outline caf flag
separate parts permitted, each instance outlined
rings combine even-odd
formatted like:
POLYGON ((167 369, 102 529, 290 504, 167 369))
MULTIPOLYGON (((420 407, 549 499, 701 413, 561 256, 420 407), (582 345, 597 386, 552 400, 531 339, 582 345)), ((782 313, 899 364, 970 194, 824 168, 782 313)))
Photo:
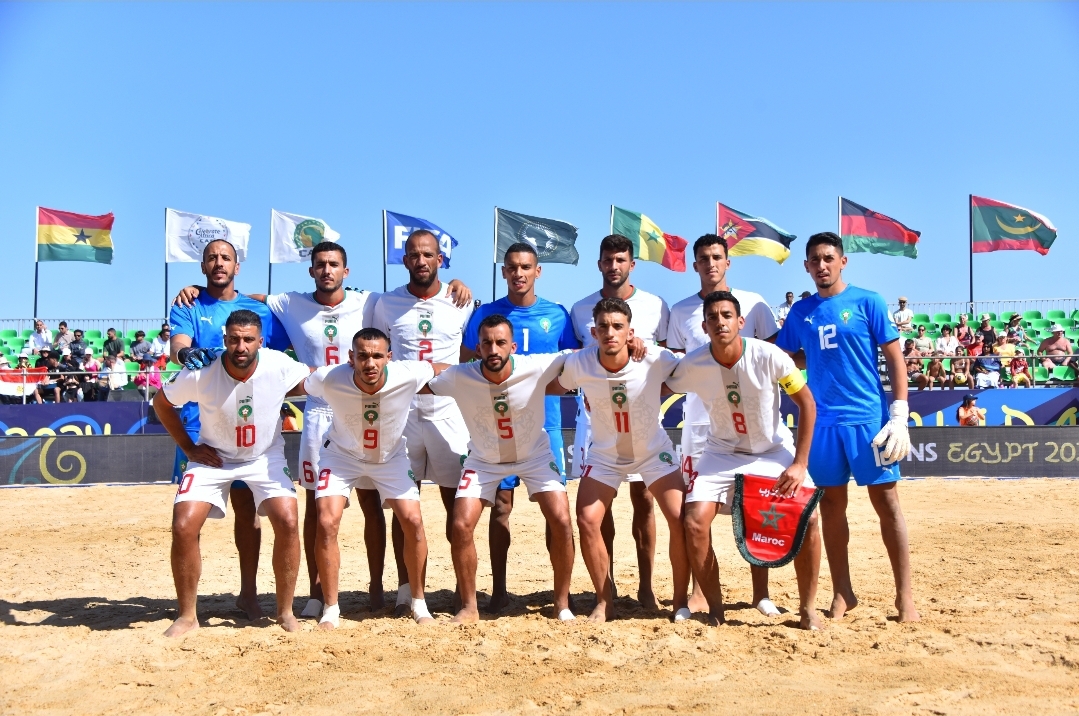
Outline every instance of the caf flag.
POLYGON ((337 242, 341 235, 332 229, 321 219, 272 210, 271 217, 271 263, 292 263, 305 261, 309 258, 312 248, 323 241, 337 242))
POLYGON ((405 252, 405 243, 409 235, 416 230, 423 229, 429 231, 437 238, 443 258, 440 268, 449 268, 452 251, 458 245, 458 241, 435 224, 423 219, 384 210, 384 243, 386 250, 387 264, 403 264, 405 252))
POLYGON ((225 240, 235 248, 238 262, 244 262, 250 236, 251 224, 231 221, 210 216, 166 209, 166 262, 201 262, 204 248, 212 241, 225 240))
POLYGON ((563 221, 526 215, 502 209, 496 208, 495 228, 496 242, 494 259, 495 263, 503 260, 507 249, 515 243, 524 242, 535 248, 539 263, 565 263, 576 265, 580 257, 575 247, 577 235, 577 227, 563 221))

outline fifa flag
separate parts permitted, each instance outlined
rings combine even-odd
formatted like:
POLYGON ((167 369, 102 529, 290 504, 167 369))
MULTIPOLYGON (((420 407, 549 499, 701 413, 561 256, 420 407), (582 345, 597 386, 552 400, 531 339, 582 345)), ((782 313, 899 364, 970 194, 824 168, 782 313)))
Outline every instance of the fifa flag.
POLYGON ((757 255, 767 257, 781 264, 790 256, 789 245, 798 237, 785 231, 766 219, 749 215, 717 202, 717 234, 727 242, 729 256, 744 256, 757 255))
POLYGON ((323 241, 337 242, 341 235, 332 229, 321 219, 272 210, 271 217, 271 240, 270 263, 293 263, 307 261, 314 246, 323 241))
POLYGON ((111 264, 113 256, 113 246, 111 235, 114 218, 112 213, 98 216, 80 214, 38 207, 37 216, 37 261, 81 261, 111 264))
POLYGON ((170 209, 166 209, 166 262, 201 262, 204 248, 212 241, 223 240, 231 244, 236 251, 238 263, 245 260, 250 235, 251 225, 244 223, 231 221, 209 216, 170 209))
POLYGON ((681 237, 665 233, 647 216, 612 206, 611 225, 612 233, 624 236, 634 244, 634 258, 658 263, 673 271, 686 272, 685 250, 688 242, 681 237))
POLYGON ((527 243, 535 249, 539 263, 565 263, 577 265, 579 258, 575 245, 577 234, 577 227, 562 221, 526 215, 502 209, 495 208, 495 232, 496 238, 494 263, 504 260, 507 249, 515 243, 527 243))
POLYGON ((405 243, 409 235, 414 231, 421 229, 429 230, 438 240, 443 259, 440 268, 449 268, 452 251, 458 244, 457 240, 437 226, 426 220, 384 210, 384 242, 387 264, 402 264, 405 253, 405 243))

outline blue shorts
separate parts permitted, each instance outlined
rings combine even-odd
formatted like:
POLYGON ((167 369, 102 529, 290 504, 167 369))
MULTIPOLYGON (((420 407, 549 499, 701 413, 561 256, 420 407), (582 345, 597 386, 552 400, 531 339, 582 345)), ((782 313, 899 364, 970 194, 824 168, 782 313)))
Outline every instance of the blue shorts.
MULTIPOLYGON (((564 451, 563 439, 561 429, 550 429, 545 431, 547 432, 551 449, 561 477, 562 484, 565 485, 566 481, 565 476, 564 451)), ((504 478, 497 488, 499 490, 512 490, 521 484, 518 476, 514 475, 504 478)))
MULTIPOLYGON (((174 464, 172 480, 172 484, 179 484, 186 469, 187 465, 187 457, 177 446, 174 460, 174 464)), ((250 489, 243 481, 234 481, 231 485, 231 489, 250 489)), ((193 441, 198 439, 198 432, 193 433, 187 432, 193 441)))
POLYGON ((878 448, 872 445, 872 441, 882 426, 883 422, 876 427, 864 424, 858 425, 816 426, 813 437, 808 468, 814 482, 818 487, 833 487, 846 485, 853 476, 857 485, 864 486, 890 483, 901 479, 898 462, 884 463, 878 448))

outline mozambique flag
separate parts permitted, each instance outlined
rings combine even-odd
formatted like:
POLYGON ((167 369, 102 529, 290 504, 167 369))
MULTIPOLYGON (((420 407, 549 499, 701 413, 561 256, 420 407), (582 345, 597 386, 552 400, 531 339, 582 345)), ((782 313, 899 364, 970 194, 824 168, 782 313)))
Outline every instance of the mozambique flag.
POLYGON ((1022 207, 971 195, 972 251, 976 253, 1004 250, 1033 250, 1043 255, 1047 254, 1057 235, 1057 230, 1047 218, 1022 207))
POLYGON ((917 258, 917 243, 921 233, 912 230, 896 220, 841 197, 841 234, 845 253, 865 252, 917 258))
POLYGON ((113 255, 113 246, 111 234, 114 218, 112 213, 99 216, 85 215, 39 207, 37 233, 37 261, 84 261, 111 264, 113 255))
POLYGON ((787 232, 763 218, 754 217, 717 202, 717 234, 727 242, 729 256, 743 256, 756 255, 768 257, 781 264, 790 256, 789 246, 796 236, 787 232))
POLYGON ((658 263, 673 271, 686 272, 685 252, 687 241, 681 237, 665 233, 649 218, 645 215, 612 206, 612 232, 627 237, 633 244, 635 258, 658 263))

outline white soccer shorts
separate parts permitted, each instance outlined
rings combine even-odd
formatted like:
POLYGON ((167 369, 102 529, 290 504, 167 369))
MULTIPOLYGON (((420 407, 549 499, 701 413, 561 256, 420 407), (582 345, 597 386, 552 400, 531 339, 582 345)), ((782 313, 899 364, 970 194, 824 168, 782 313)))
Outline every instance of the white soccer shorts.
POLYGON ((297 498, 282 448, 273 451, 251 461, 235 464, 226 463, 219 469, 190 461, 183 473, 173 504, 192 501, 205 502, 212 505, 208 517, 212 519, 225 518, 229 492, 233 481, 243 481, 252 492, 259 515, 265 515, 261 508, 262 503, 267 499, 280 497, 297 498))
MULTIPOLYGON (((568 476, 571 480, 581 478, 588 463, 588 448, 591 442, 591 425, 589 413, 585 410, 583 396, 578 396, 578 408, 576 420, 574 442, 571 465, 568 476)), ((623 481, 630 482, 643 482, 643 476, 638 473, 629 473, 623 481)))
POLYGON ((463 462, 468 452, 469 433, 459 410, 445 420, 425 421, 417 419, 415 410, 410 410, 404 432, 406 446, 414 480, 418 484, 426 479, 442 487, 456 489, 460 481, 463 462))
POLYGON ((327 449, 322 451, 320 458, 320 469, 315 497, 319 499, 329 496, 346 497, 346 507, 350 504, 352 489, 378 491, 384 509, 388 507, 386 501, 391 499, 420 501, 418 485, 409 477, 410 466, 408 459, 402 452, 385 463, 368 463, 327 449))
MULTIPOLYGON (((687 488, 686 502, 714 502, 721 503, 720 514, 731 514, 731 504, 734 494, 735 474, 751 474, 766 477, 777 477, 794 462, 794 451, 792 445, 784 445, 768 453, 755 455, 749 454, 723 454, 706 451, 697 463, 697 474, 690 482, 687 488)), ((810 488, 816 487, 808 473, 802 486, 810 488)))
POLYGON ((684 482, 688 485, 694 474, 698 471, 697 467, 706 446, 709 428, 709 423, 689 425, 683 424, 680 448, 680 465, 684 482))
POLYGON ((530 501, 535 501, 537 493, 548 492, 567 492, 552 453, 548 450, 537 457, 529 460, 512 463, 492 464, 470 457, 465 461, 455 498, 477 498, 490 505, 494 503, 497 489, 503 479, 516 474, 526 486, 530 501))
POLYGON ((607 464, 597 459, 595 453, 591 454, 582 471, 582 477, 588 477, 617 490, 622 482, 630 482, 639 481, 631 478, 638 477, 648 488, 657 480, 679 470, 675 460, 675 450, 671 447, 656 454, 630 464, 619 465, 607 464))
POLYGON ((304 420, 300 443, 299 457, 300 461, 300 469, 299 484, 307 490, 314 491, 317 485, 319 472, 319 458, 322 447, 332 423, 333 414, 332 409, 324 405, 313 405, 309 402, 304 412, 304 420))

